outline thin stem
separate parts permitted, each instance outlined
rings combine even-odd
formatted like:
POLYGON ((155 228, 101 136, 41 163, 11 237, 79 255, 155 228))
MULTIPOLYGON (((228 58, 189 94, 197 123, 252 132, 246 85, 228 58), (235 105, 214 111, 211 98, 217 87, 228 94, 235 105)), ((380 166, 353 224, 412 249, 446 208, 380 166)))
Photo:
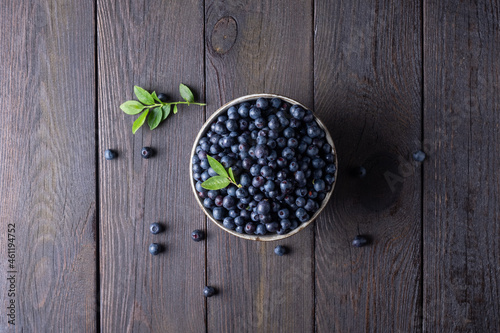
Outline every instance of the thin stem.
POLYGON ((172 105, 181 104, 185 104, 192 105, 190 104, 202 106, 207 105, 204 103, 186 102, 179 101, 177 102, 170 102, 159 104, 158 103, 151 105, 147 105, 146 108, 150 108, 161 107, 165 105, 172 105))

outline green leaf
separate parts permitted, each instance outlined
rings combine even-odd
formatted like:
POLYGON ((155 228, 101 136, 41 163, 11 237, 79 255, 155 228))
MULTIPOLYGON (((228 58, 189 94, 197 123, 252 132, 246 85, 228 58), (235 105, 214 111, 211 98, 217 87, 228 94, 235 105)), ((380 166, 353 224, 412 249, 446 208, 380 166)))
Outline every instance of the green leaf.
POLYGON ((219 176, 215 176, 208 179, 200 185, 204 188, 208 190, 216 190, 221 189, 227 187, 230 183, 229 179, 227 177, 219 176))
POLYGON ((144 89, 138 86, 134 86, 134 92, 138 100, 143 103, 147 105, 149 105, 154 104, 154 100, 150 93, 148 92, 144 89))
POLYGON ((222 164, 213 158, 211 156, 207 155, 207 158, 210 165, 215 172, 221 176, 227 177, 230 177, 229 176, 222 164))
POLYGON ((151 110, 153 111, 149 113, 148 120, 148 124, 151 130, 155 129, 160 123, 162 119, 162 115, 163 115, 162 111, 160 107, 157 107, 151 110))
POLYGON ((128 101, 127 101, 120 105, 120 109, 127 114, 132 115, 134 115, 140 113, 145 107, 144 105, 139 102, 132 100, 128 101))
POLYGON ((134 122, 132 127, 132 131, 134 135, 138 129, 143 125, 147 116, 149 112, 149 109, 146 109, 134 122))
POLYGON ((159 104, 163 104, 159 98, 157 96, 155 91, 154 90, 151 94, 151 95, 155 101, 159 103, 159 104))
POLYGON ((161 121, 164 121, 169 115, 171 111, 171 105, 169 104, 162 106, 162 117, 161 121))
POLYGON ((192 103, 194 102, 194 98, 193 94, 189 88, 185 85, 181 83, 179 87, 179 90, 182 98, 184 98, 188 103, 192 103))
POLYGON ((178 110, 177 104, 174 105, 173 113, 176 114, 178 110))
POLYGON ((234 183, 236 183, 236 182, 233 172, 232 168, 229 168, 228 172, 229 174, 229 176, 234 183))

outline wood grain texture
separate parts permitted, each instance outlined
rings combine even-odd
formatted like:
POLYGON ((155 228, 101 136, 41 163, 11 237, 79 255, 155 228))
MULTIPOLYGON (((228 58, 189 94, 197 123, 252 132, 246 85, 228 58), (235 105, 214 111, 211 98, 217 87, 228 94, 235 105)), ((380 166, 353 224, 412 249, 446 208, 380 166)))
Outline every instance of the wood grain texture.
MULTIPOLYGON (((288 1, 284 3, 265 1, 248 3, 241 1, 226 2, 222 1, 206 1, 206 70, 208 114, 215 111, 219 106, 237 97, 253 93, 275 93, 290 97, 310 107, 313 103, 312 74, 312 2, 288 1), (228 17, 236 22, 237 35, 231 48, 220 42, 221 29, 226 28, 228 38, 234 39, 234 25, 228 17), (213 49, 212 45, 221 46, 213 49)), ((220 289, 219 296, 208 299, 207 306, 208 332, 311 332, 314 326, 313 263, 313 228, 309 227, 294 236, 282 241, 263 243, 241 239, 227 233, 209 221, 208 229, 207 258, 208 283, 220 289), (288 255, 280 258, 273 253, 274 247, 280 244, 287 245, 293 251, 288 255)))
POLYGON ((182 106, 152 133, 146 125, 133 135, 130 129, 136 117, 124 114, 118 107, 123 101, 133 98, 133 86, 138 85, 146 89, 166 93, 174 100, 179 100, 178 86, 182 82, 193 89, 197 100, 204 100, 203 2, 199 1, 118 1, 98 0, 99 77, 99 141, 100 171, 101 327, 104 332, 193 332, 205 330, 205 300, 202 293, 205 280, 205 244, 190 241, 191 230, 205 228, 205 218, 197 206, 190 188, 188 173, 190 148, 195 137, 204 120, 204 108, 197 106, 182 106), (148 246, 153 242, 163 244, 167 251, 157 256, 150 256, 148 246), (167 226, 164 233, 153 235, 149 231, 149 225, 154 222, 160 222, 167 226), (143 146, 153 147, 157 154, 149 160, 142 159, 140 152, 143 146), (116 149, 119 155, 116 160, 105 161, 102 154, 106 148, 116 149))
POLYGON ((418 2, 400 1, 337 1, 315 0, 314 72, 315 76, 315 111, 328 127, 337 147, 340 168, 337 185, 330 204, 316 222, 316 332, 412 332, 421 330, 420 310, 421 266, 421 176, 419 167, 409 160, 412 151, 420 148, 421 124, 421 7, 418 2), (352 248, 351 243, 357 233, 370 235, 373 241, 372 245, 362 248, 352 248), (354 178, 352 170, 361 165, 367 170, 365 178, 354 178))
POLYGON ((0 331, 35 332, 96 332, 95 223, 96 216, 95 185, 95 74, 93 1, 21 1, 17 2, 1 1, 0 6, 0 98, 2 121, 0 132, 0 234, 2 238, 0 250, 0 303, 2 307, 0 331), (7 226, 10 222, 15 224, 16 248, 16 326, 9 326, 5 315, 7 303, 7 226))
POLYGON ((500 53, 500 1, 482 1, 451 3, 435 1, 425 1, 424 24, 425 61, 424 74, 425 79, 424 136, 429 158, 425 165, 424 192, 424 290, 423 327, 425 332, 500 332, 500 258, 500 177, 498 172, 500 155, 500 61, 498 57, 500 53))

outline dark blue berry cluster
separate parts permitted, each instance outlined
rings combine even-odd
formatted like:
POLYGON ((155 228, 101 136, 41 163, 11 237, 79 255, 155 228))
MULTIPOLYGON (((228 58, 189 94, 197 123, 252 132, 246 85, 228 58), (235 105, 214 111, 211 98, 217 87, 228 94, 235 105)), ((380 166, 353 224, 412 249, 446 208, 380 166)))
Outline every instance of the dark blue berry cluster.
POLYGON ((212 212, 213 218, 221 222, 225 228, 252 235, 279 234, 286 234, 311 218, 318 209, 335 182, 336 160, 332 146, 327 142, 325 131, 321 129, 311 111, 305 109, 298 105, 291 105, 277 98, 270 99, 261 98, 232 106, 212 123, 206 134, 198 141, 192 161, 193 176, 196 182, 195 188, 205 207, 212 212), (226 168, 231 167, 242 188, 231 185, 220 190, 206 190, 201 186, 203 182, 217 174, 209 165, 207 154, 218 160, 226 168))

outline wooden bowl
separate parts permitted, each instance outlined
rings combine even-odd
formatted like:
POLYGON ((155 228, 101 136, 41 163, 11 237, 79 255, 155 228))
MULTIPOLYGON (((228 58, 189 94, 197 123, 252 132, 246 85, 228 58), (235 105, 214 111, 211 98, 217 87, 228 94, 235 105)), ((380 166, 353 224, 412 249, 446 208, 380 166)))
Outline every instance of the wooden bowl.
POLYGON ((193 192, 200 207, 211 221, 226 232, 241 238, 257 241, 275 241, 284 239, 293 235, 304 229, 316 219, 326 206, 330 198, 336 183, 338 167, 338 161, 334 143, 328 130, 320 120, 315 115, 315 120, 320 127, 325 131, 327 141, 332 147, 332 152, 335 157, 335 163, 336 167, 335 176, 335 180, 330 190, 322 202, 320 207, 309 220, 301 224, 295 229, 284 235, 273 234, 265 235, 259 235, 241 234, 233 230, 225 228, 222 223, 214 219, 210 211, 204 207, 201 199, 196 191, 192 168, 192 157, 194 156, 197 145, 199 141, 206 133, 210 129, 210 125, 223 113, 226 112, 229 107, 239 104, 243 102, 255 100, 261 97, 270 99, 274 98, 278 98, 292 105, 298 105, 307 110, 305 106, 298 102, 290 98, 274 94, 266 94, 262 93, 243 96, 235 99, 227 103, 218 109, 205 123, 199 132, 194 142, 190 157, 189 165, 191 186, 193 192))

